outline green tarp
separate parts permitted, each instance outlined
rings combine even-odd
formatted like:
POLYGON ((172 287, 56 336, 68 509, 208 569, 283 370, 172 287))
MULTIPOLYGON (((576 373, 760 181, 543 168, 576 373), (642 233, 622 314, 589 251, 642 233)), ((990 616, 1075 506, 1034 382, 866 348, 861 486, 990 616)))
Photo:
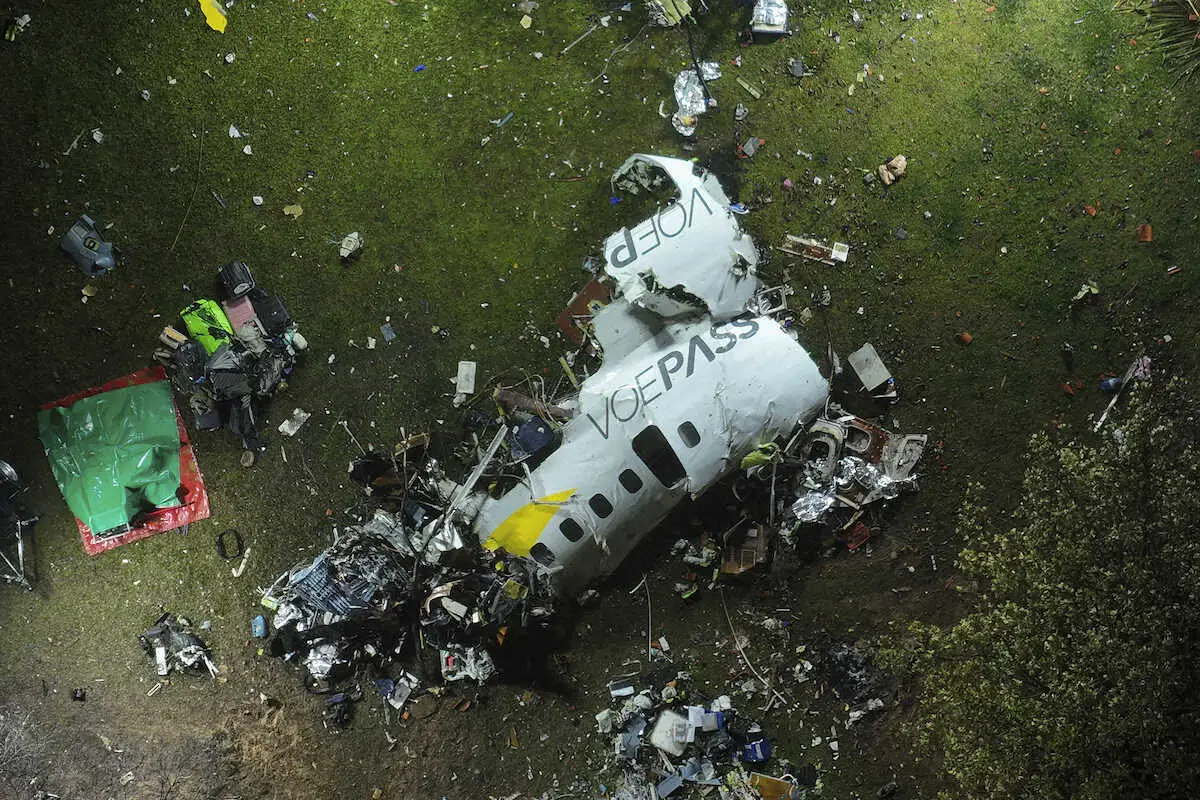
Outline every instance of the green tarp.
POLYGON ((180 441, 170 386, 165 380, 102 392, 76 401, 69 406, 44 409, 38 413, 39 434, 57 481, 71 511, 94 532, 99 533, 127 524, 138 512, 175 505, 180 484, 180 441))

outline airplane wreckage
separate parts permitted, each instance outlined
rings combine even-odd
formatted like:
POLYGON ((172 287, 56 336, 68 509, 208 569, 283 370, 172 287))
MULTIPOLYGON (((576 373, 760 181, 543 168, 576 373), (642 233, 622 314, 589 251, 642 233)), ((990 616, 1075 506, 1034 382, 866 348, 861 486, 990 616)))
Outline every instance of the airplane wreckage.
POLYGON ((713 175, 687 160, 636 154, 619 168, 612 179, 616 190, 671 197, 646 220, 608 236, 602 273, 588 297, 612 296, 586 305, 580 342, 603 360, 566 398, 534 398, 500 387, 490 394, 502 411, 499 428, 486 446, 474 437, 474 467, 462 483, 452 482, 427 451, 428 436, 412 437, 390 453, 369 453, 351 464, 351 475, 373 499, 373 516, 337 531, 334 544, 311 561, 286 572, 264 593, 263 604, 275 612, 269 652, 301 665, 312 688, 326 688, 371 663, 384 675, 381 692, 399 710, 419 681, 397 665, 408 644, 420 642, 439 651, 442 678, 486 681, 498 672, 492 654, 511 626, 547 627, 555 613, 610 573, 685 498, 695 498, 738 471, 763 487, 765 514, 746 512, 733 530, 710 535, 736 573, 763 555, 762 544, 778 533, 787 541, 817 525, 853 533, 866 506, 915 486, 913 471, 926 443, 923 435, 896 435, 832 407, 829 383, 792 332, 783 288, 766 289, 757 275, 759 253, 730 210, 730 201, 713 175))

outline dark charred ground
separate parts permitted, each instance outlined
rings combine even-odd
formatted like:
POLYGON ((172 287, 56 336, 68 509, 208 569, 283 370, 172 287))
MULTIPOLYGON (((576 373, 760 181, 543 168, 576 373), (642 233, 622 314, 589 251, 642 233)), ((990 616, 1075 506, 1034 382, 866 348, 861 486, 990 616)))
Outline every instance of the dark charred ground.
POLYGON ((829 797, 867 796, 893 778, 912 796, 936 788, 936 762, 917 766, 896 732, 912 711, 886 682, 877 688, 889 709, 844 732, 845 703, 823 686, 842 682, 836 667, 813 657, 835 643, 871 643, 915 618, 950 623, 956 616, 954 516, 967 483, 980 483, 1000 525, 1014 503, 1028 434, 1049 427, 1079 437, 1106 400, 1095 388, 1101 373, 1121 371, 1146 342, 1170 333, 1176 370, 1195 370, 1197 104, 1147 51, 1137 20, 1084 2, 946 3, 924 10, 874 2, 857 33, 839 3, 794 7, 794 37, 747 49, 734 42, 744 12, 718 2, 695 31, 698 52, 724 65, 695 150, 687 151, 656 109, 689 56, 682 32, 647 30, 597 78, 611 50, 640 31, 640 13, 622 15, 559 58, 599 6, 576 2, 543 4, 527 32, 514 8, 406 3, 250 4, 242 0, 221 37, 181 3, 28 3, 32 27, 0 50, 6 97, 2 300, 0 456, 19 466, 31 488, 24 501, 43 517, 35 535, 35 591, 0 588, 0 700, 33 711, 48 749, 36 772, 62 797, 351 797, 474 798, 513 793, 588 796, 604 780, 608 742, 593 732, 592 716, 608 704, 607 677, 645 665, 647 574, 655 637, 667 636, 675 659, 711 694, 729 693, 775 737, 777 755, 822 765, 829 797), (756 666, 787 671, 801 656, 817 662, 814 681, 785 685, 796 708, 766 713, 734 691, 743 679, 718 592, 685 604, 670 589, 684 567, 665 550, 694 529, 685 511, 639 551, 552 647, 528 642, 531 664, 501 684, 421 699, 389 750, 377 701, 361 703, 349 731, 328 733, 293 669, 258 655, 248 629, 262 586, 323 547, 360 502, 344 471, 356 450, 341 422, 364 444, 388 447, 407 433, 430 429, 449 442, 459 431, 449 394, 457 360, 477 359, 485 378, 556 377, 560 343, 551 321, 586 275, 577 267, 632 211, 609 202, 611 169, 638 150, 699 157, 754 211, 742 223, 764 246, 788 231, 849 241, 851 261, 835 270, 775 255, 763 276, 796 287, 795 308, 826 284, 835 298, 801 333, 814 354, 873 341, 902 384, 899 405, 870 411, 888 428, 929 432, 944 450, 925 462, 920 493, 902 499, 876 528, 869 555, 808 540, 796 554, 783 550, 768 574, 727 585, 724 600, 756 666), (37 405, 146 365, 160 327, 210 286, 217 265, 236 258, 249 262, 262 285, 283 295, 314 348, 285 395, 275 399, 267 431, 298 405, 315 414, 294 440, 276 436, 260 465, 244 471, 231 436, 197 434, 194 445, 214 503, 212 519, 92 559, 85 556, 36 439, 37 405), (210 622, 222 680, 178 678, 149 698, 154 672, 135 639, 165 609, 210 622), (87 282, 56 249, 57 238, 81 211, 108 225, 125 258, 113 275, 87 282), (253 550, 245 575, 235 579, 213 547, 217 531, 238 527, 253 550), (863 186, 862 173, 901 151, 910 158, 910 177, 888 190, 863 186), (365 255, 344 269, 331 242, 356 229, 367 239, 365 255), (391 346, 363 349, 389 315, 400 337, 391 346), (753 162, 730 156, 750 134, 767 141, 753 162), (1090 277, 1102 294, 1072 310, 1069 297, 1090 277), (789 57, 803 58, 814 74, 798 82, 783 73, 789 57), (766 615, 790 621, 784 635, 755 627, 766 615), (1154 242, 1135 242, 1137 223, 1153 223, 1154 242), (734 81, 739 75, 765 91, 756 101, 734 81), (1073 374, 1059 358, 1064 342, 1075 345, 1073 374), (840 731, 838 759, 824 742, 832 724, 840 731), (1085 382, 1074 398, 1061 389, 1071 375, 1085 382), (746 124, 733 123, 736 102, 752 109, 746 124), (297 221, 280 213, 292 201, 305 209, 297 221), (89 282, 99 290, 85 306, 79 292, 89 282))

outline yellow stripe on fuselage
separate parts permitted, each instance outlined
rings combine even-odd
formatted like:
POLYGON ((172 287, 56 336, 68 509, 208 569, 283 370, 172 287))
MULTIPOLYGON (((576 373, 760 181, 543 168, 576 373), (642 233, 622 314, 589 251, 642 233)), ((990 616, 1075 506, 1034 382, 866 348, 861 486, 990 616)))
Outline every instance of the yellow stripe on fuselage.
POLYGON ((563 504, 575 493, 576 489, 572 488, 534 500, 519 508, 511 514, 495 529, 484 543, 486 549, 493 551, 503 547, 506 551, 515 555, 526 556, 549 522, 563 504))

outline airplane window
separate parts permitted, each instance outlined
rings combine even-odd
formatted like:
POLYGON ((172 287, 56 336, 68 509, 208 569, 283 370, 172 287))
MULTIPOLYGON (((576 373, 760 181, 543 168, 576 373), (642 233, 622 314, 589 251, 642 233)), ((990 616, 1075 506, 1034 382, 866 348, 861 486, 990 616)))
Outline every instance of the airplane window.
POLYGON ((533 559, 543 566, 550 567, 555 562, 555 554, 546 546, 540 542, 535 542, 531 548, 530 554, 533 559))
POLYGON ((590 498, 589 505, 599 518, 605 518, 612 514, 613 509, 612 505, 603 494, 597 493, 590 498))
POLYGON ((678 432, 684 444, 689 448, 693 448, 700 443, 700 435, 694 424, 689 421, 686 421, 678 426, 678 432))
POLYGON ((636 472, 630 469, 626 469, 619 474, 619 480, 622 486, 631 494, 638 492, 643 487, 643 482, 636 472))
POLYGON ((567 518, 561 521, 559 528, 565 538, 572 542, 577 542, 583 537, 584 531, 581 525, 572 518, 567 518))
POLYGON ((632 447, 635 453, 656 478, 666 487, 674 486, 686 478, 687 474, 677 456, 658 427, 650 424, 633 438, 632 447))

